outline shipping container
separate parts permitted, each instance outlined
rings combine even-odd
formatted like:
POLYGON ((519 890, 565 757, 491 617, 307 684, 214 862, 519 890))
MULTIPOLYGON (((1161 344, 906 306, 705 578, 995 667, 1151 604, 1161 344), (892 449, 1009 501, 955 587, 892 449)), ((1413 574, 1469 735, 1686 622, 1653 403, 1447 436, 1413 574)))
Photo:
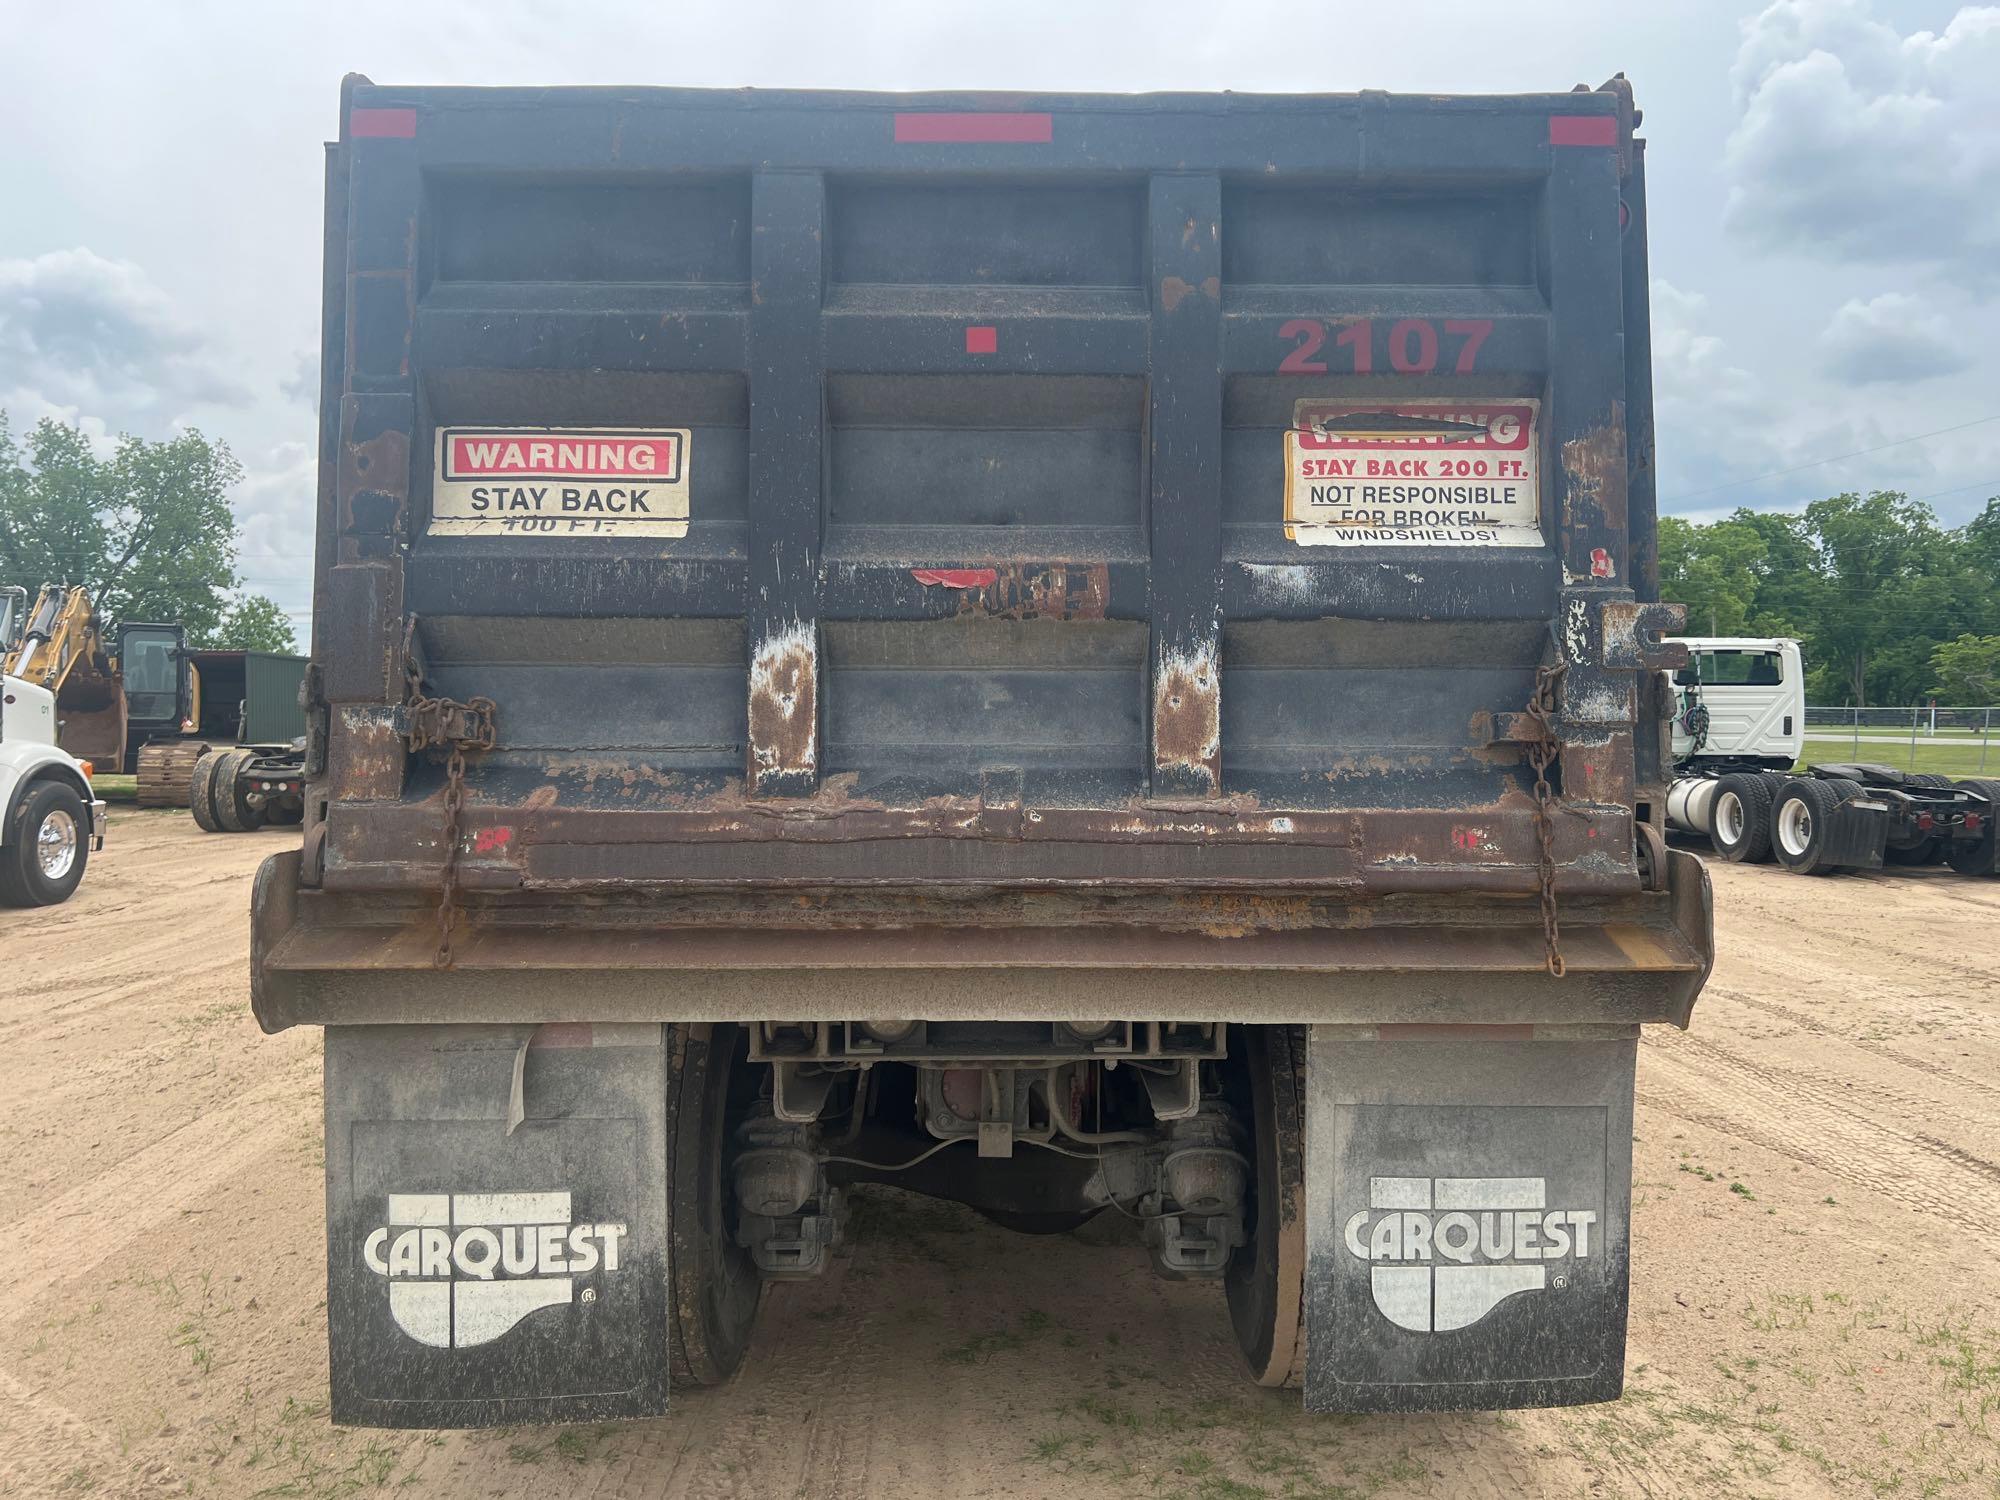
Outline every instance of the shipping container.
POLYGON ((1623 77, 1595 90, 1512 96, 1011 95, 388 87, 350 78, 328 162, 320 481, 304 842, 258 875, 252 983, 262 1025, 325 1027, 331 1414, 339 1423, 450 1426, 658 1414, 674 1388, 726 1378, 748 1348, 762 1281, 817 1274, 837 1251, 849 1190, 877 1181, 965 1201, 1016 1229, 1060 1233, 1109 1208, 1138 1216, 1160 1271, 1217 1283, 1253 1377, 1331 1412, 1603 1401, 1622 1389, 1633 1068, 1640 1025, 1686 1023, 1713 956, 1706 875, 1661 839, 1677 607, 1657 601, 1642 144, 1623 77))

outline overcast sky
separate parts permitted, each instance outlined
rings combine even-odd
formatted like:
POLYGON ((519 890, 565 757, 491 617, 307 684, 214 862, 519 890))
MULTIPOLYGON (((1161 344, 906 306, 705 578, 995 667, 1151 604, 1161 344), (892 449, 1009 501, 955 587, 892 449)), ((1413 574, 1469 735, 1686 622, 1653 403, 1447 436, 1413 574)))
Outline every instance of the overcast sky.
POLYGON ((226 440, 243 462, 244 575, 302 620, 309 594, 323 141, 335 132, 338 80, 349 69, 391 83, 1302 91, 1541 91, 1628 73, 1646 117, 1661 494, 1665 510, 1706 517, 1742 503, 1791 506, 1846 488, 1899 487, 1960 522, 2000 485, 2000 7, 1870 0, 1686 1, 1654 6, 1449 0, 1349 3, 938 3, 511 3, 137 4, 12 5, 0 30, 0 402, 19 432, 49 413, 99 432, 162 436, 185 424, 226 440))

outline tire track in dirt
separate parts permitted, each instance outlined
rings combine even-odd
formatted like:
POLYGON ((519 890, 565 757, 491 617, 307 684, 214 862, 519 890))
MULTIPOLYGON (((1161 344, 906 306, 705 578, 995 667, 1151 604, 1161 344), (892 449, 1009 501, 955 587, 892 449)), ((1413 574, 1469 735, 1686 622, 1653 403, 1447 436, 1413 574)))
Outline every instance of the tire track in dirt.
MULTIPOLYGON (((2000 1101, 2000 1085, 1959 1071, 1945 1064, 1913 1055, 1870 1038, 1839 1030, 1783 1003, 1759 999, 1742 992, 1711 985, 1710 991, 1714 997, 1774 1016, 1811 1033, 1978 1094, 2000 1101)), ((1991 1122, 2000 1129, 2000 1121, 1991 1122)))
POLYGON ((1906 1134, 1836 1100, 1833 1091, 1752 1062, 1723 1047, 1684 1033, 1650 1036, 1639 1095, 1645 1102, 1841 1176, 1889 1196, 1991 1230, 2000 1228, 2000 1166, 1922 1133, 1906 1134))
POLYGON ((123 1453, 118 1440, 0 1370, 0 1496, 40 1496, 72 1493, 131 1500, 192 1492, 189 1483, 164 1458, 136 1464, 123 1453))
POLYGON ((13 1322, 50 1290, 87 1274, 158 1224, 189 1208, 271 1149, 267 1131, 273 1115, 315 1108, 320 1066, 316 1053, 278 1072, 261 1087, 179 1129, 4 1227, 18 1247, 0 1290, 0 1326, 13 1322), (78 1222, 114 1230, 87 1237, 69 1231, 78 1222))

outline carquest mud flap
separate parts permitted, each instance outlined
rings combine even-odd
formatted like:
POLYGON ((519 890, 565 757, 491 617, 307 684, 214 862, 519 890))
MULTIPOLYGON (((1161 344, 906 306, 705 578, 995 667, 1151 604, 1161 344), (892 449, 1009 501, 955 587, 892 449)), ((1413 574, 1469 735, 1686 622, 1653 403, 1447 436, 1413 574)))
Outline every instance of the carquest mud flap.
POLYGON ((1615 1399, 1621 1392, 1627 1315, 1631 1119, 1637 1027, 1327 1027, 1311 1028, 1307 1078, 1306 1407, 1325 1412, 1418 1411, 1564 1405, 1615 1399))
POLYGON ((653 1416, 667 1409, 666 1288, 668 1241, 665 1127, 666 1053, 660 1024, 538 1027, 328 1027, 325 1036, 328 1304, 333 1421, 345 1425, 450 1428, 653 1416))

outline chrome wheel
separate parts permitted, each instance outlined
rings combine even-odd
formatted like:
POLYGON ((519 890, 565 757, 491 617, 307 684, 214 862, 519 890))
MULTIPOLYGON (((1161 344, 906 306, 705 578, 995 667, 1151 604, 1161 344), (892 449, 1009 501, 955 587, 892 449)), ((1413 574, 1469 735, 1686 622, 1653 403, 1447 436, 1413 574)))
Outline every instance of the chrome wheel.
POLYGON ((41 872, 48 881, 57 882, 67 877, 76 860, 79 844, 79 829, 76 821, 70 813, 59 808, 50 811, 43 819, 36 838, 36 855, 41 872))

